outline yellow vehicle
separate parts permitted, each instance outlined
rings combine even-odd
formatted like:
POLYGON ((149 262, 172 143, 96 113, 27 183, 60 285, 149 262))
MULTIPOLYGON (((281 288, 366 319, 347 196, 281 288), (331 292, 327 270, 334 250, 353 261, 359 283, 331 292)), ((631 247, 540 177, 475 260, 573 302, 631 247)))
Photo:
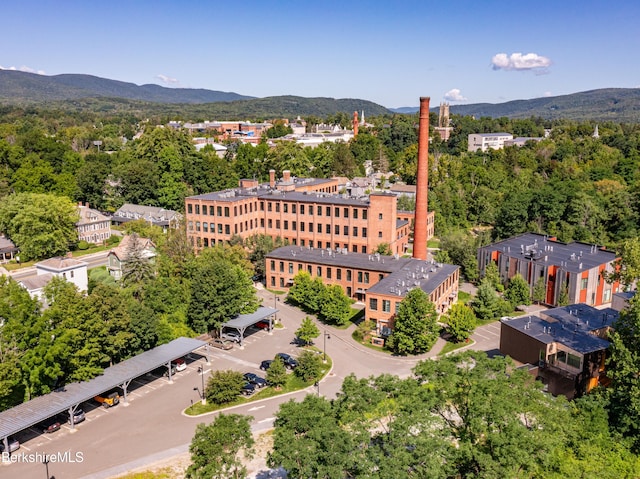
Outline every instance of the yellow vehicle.
POLYGON ((120 396, 119 396, 118 392, 109 392, 94 397, 94 400, 102 404, 103 407, 107 408, 115 406, 119 403, 120 396))

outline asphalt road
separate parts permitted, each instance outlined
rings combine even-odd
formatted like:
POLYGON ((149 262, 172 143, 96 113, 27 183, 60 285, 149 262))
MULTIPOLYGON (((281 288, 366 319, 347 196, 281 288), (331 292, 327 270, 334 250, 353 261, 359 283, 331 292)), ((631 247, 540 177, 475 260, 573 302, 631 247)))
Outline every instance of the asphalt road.
MULTIPOLYGON (((52 457, 48 465, 49 473, 58 479, 67 478, 100 479, 187 451, 197 424, 212 422, 217 413, 195 418, 185 416, 181 412, 190 404, 199 400, 199 393, 193 388, 201 388, 203 378, 196 372, 199 366, 203 366, 205 384, 210 371, 217 369, 232 369, 263 374, 258 368, 260 361, 272 358, 277 351, 298 355, 300 348, 290 343, 305 314, 281 302, 276 302, 284 328, 276 328, 272 333, 258 329, 246 339, 244 348, 225 351, 210 348, 211 364, 207 365, 203 356, 196 354, 187 359, 187 370, 177 374, 172 385, 163 377, 143 377, 133 382, 129 404, 106 409, 87 404, 87 420, 77 426, 77 431, 72 433, 66 425, 59 431, 49 435, 39 434, 35 431, 27 431, 17 436, 23 446, 13 455, 20 457, 20 453, 40 455, 27 462, 0 465, 0 476, 4 479, 27 479, 43 477, 46 473, 43 462, 44 454, 54 455, 65 454, 76 461, 54 462, 52 457)), ((350 338, 351 330, 339 330, 332 328, 320 328, 328 332, 330 338, 326 340, 326 352, 333 360, 333 369, 320 385, 320 394, 334 398, 345 377, 352 373, 359 377, 389 373, 404 377, 408 376, 417 362, 433 354, 417 358, 398 358, 357 345, 350 338)), ((299 400, 309 393, 317 394, 316 388, 312 387, 306 390, 235 407, 226 411, 253 416, 252 428, 256 431, 271 428, 279 404, 292 399, 299 400)), ((483 344, 477 343, 479 349, 489 350, 497 348, 497 338, 492 330, 476 332, 483 344)), ((265 305, 273 306, 275 296, 262 289, 259 293, 265 305)), ((325 343, 322 333, 315 344, 322 349, 325 343)))

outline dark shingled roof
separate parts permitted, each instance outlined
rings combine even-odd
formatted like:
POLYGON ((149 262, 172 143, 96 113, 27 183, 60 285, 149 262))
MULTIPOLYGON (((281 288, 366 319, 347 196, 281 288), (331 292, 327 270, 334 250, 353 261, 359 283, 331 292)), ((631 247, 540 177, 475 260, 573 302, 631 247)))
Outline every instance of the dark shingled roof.
POLYGON ((67 411, 71 407, 88 400, 99 394, 114 388, 130 380, 153 370, 160 366, 187 354, 205 345, 206 342, 184 337, 180 337, 166 344, 160 346, 105 369, 102 375, 88 381, 72 383, 51 393, 37 397, 5 411, 0 412, 0 439, 14 434, 60 413, 67 411))

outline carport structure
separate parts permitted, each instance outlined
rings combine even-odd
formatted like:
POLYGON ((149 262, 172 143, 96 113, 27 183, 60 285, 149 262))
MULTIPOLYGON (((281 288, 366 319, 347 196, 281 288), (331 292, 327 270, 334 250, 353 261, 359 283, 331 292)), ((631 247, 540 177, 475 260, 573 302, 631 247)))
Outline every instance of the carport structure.
POLYGON ((243 347, 244 334, 247 328, 263 320, 268 319, 269 323, 269 331, 273 330, 273 319, 279 311, 278 309, 268 307, 260 306, 254 313, 238 315, 238 316, 224 323, 220 327, 219 335, 221 338, 223 328, 229 328, 236 329, 240 335, 240 346, 243 347))
POLYGON ((164 365, 168 367, 169 379, 171 383, 171 361, 190 353, 208 343, 198 340, 184 337, 180 337, 170 342, 104 369, 103 374, 88 381, 72 383, 45 395, 40 396, 0 413, 0 439, 4 442, 5 451, 8 451, 8 437, 63 412, 67 411, 71 420, 71 428, 74 428, 73 419, 74 413, 82 402, 89 400, 104 392, 117 387, 123 391, 123 400, 127 403, 127 389, 132 380, 164 365))

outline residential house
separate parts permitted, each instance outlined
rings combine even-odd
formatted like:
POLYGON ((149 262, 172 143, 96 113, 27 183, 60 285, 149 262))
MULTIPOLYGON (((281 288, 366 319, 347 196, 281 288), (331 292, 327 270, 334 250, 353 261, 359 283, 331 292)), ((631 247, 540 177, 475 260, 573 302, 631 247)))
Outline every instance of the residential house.
POLYGON ((153 225, 161 227, 165 233, 168 228, 176 228, 179 226, 183 216, 178 212, 158 207, 130 204, 123 204, 113 215, 111 220, 114 225, 120 225, 127 222, 141 219, 153 225))
POLYGON ((130 253, 130 249, 133 247, 132 243, 137 240, 139 249, 140 247, 143 257, 152 260, 156 255, 156 248, 153 242, 147 238, 141 238, 136 235, 125 235, 117 246, 109 251, 107 258, 107 268, 111 276, 118 280, 122 277, 123 271, 123 265, 126 263, 130 253))
POLYGON ((80 292, 86 292, 88 288, 88 284, 87 263, 70 257, 55 257, 36 263, 36 276, 25 278, 18 281, 29 293, 35 299, 37 299, 44 303, 43 298, 43 288, 55 277, 60 277, 73 284, 77 287, 80 292))
POLYGON ((111 219, 98 211, 89 207, 89 204, 80 204, 77 208, 78 210, 79 220, 76 224, 76 229, 78 233, 78 237, 79 241, 85 241, 89 243, 102 244, 111 237, 111 219))
POLYGON ((18 257, 19 250, 14 243, 3 235, 0 235, 0 264, 8 262, 18 257))

